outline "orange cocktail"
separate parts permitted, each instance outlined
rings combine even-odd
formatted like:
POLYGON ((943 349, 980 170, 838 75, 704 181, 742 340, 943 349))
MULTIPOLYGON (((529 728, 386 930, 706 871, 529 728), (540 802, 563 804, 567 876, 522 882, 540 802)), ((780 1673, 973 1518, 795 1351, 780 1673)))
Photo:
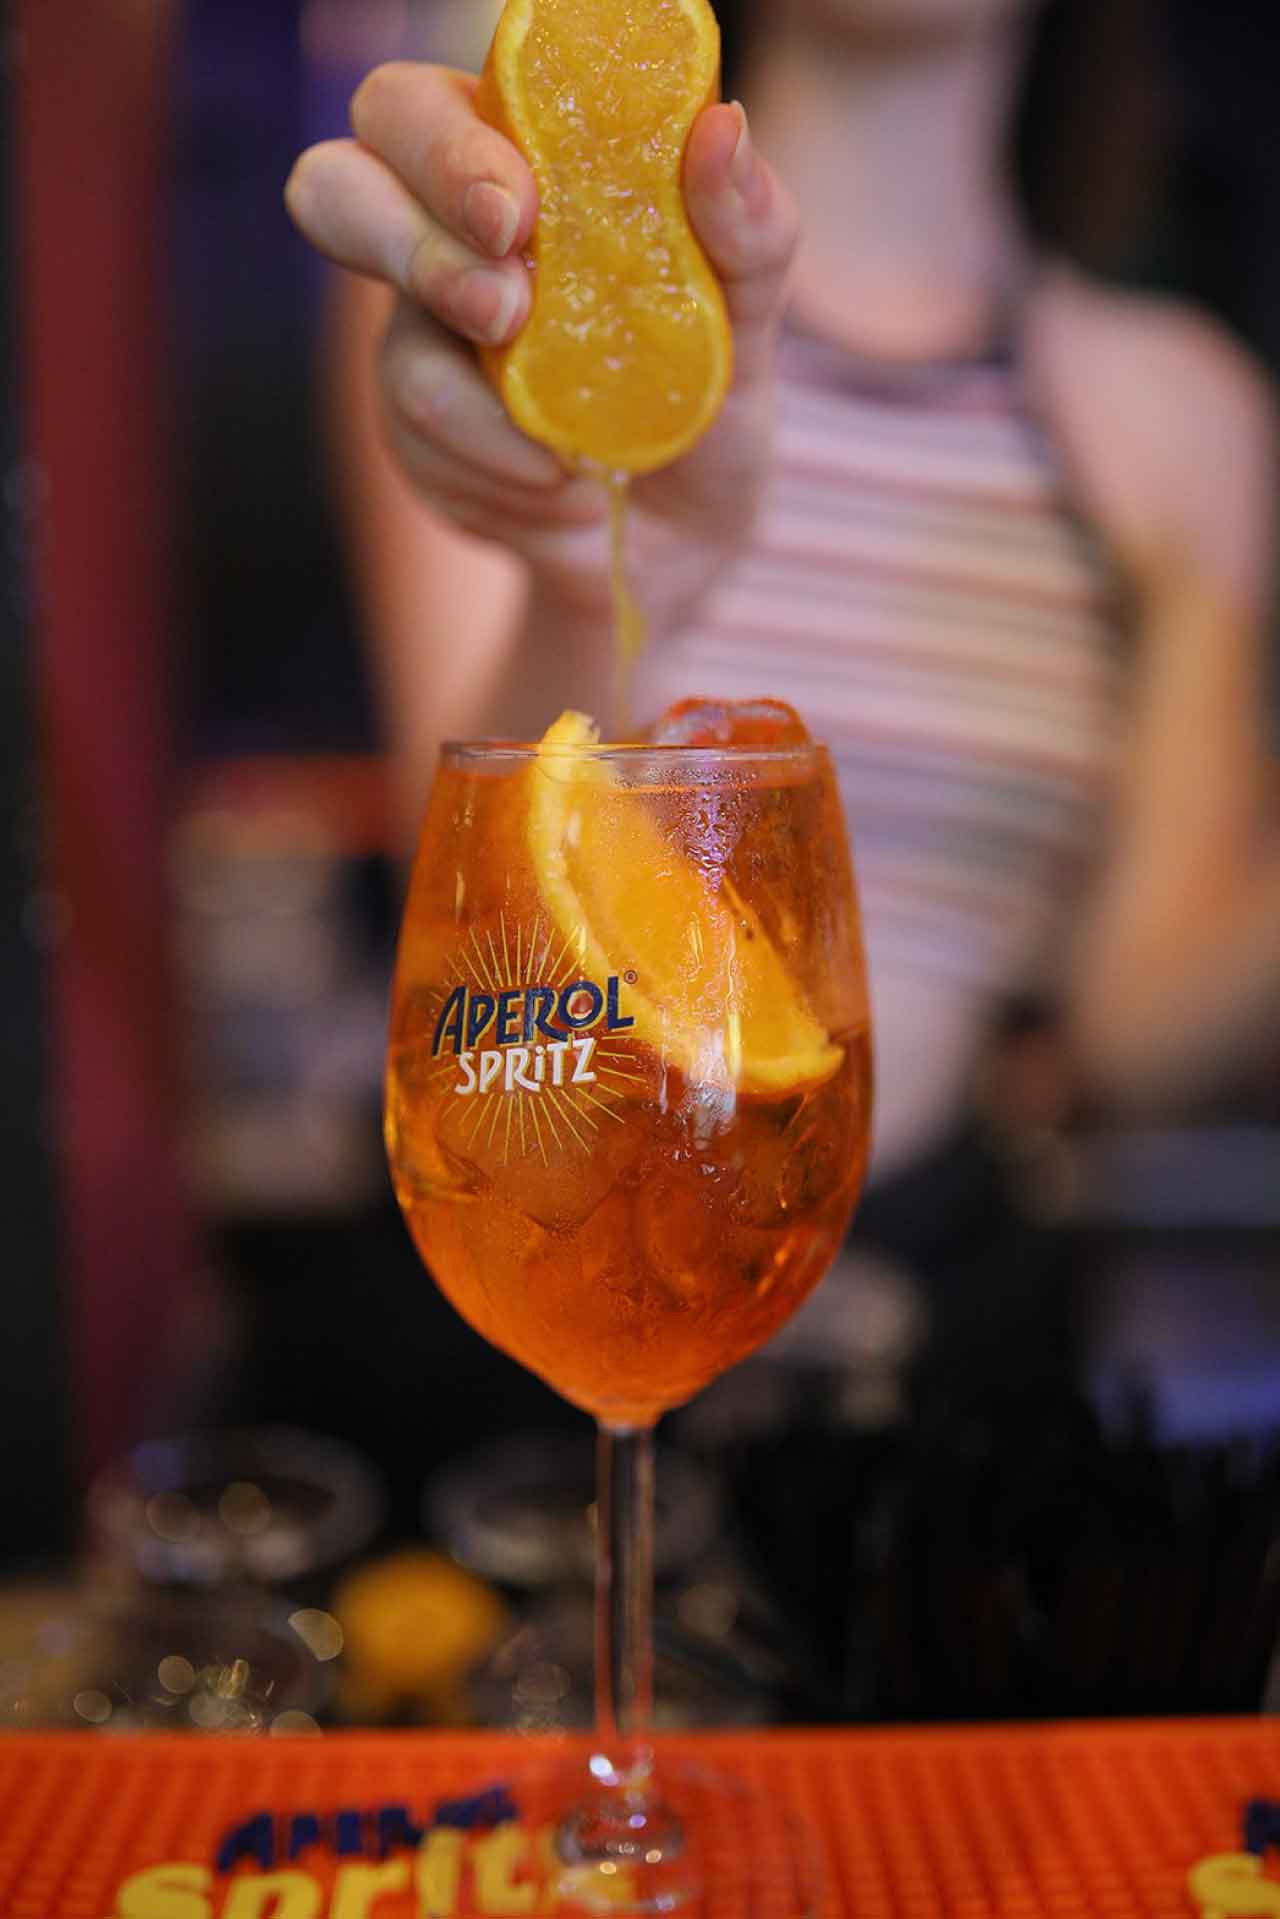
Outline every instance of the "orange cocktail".
POLYGON ((427 813, 402 939, 391 1026, 386 1130, 397 1193, 418 1247, 444 1291, 478 1330, 596 1417, 618 1424, 648 1424, 768 1338, 821 1278, 847 1226, 865 1164, 870 1120, 870 1052, 856 913, 838 801, 823 748, 450 751, 427 813))

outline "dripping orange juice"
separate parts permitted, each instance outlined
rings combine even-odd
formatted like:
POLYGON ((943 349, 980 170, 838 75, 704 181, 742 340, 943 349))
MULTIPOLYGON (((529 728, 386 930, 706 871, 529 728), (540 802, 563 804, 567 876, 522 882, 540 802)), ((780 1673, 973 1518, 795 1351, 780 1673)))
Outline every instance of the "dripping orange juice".
POLYGON ((644 1424, 768 1339, 823 1275, 846 1229, 866 1163, 872 1074, 859 934, 839 805, 825 751, 590 749, 571 725, 559 751, 551 734, 542 749, 449 750, 425 820, 400 948, 391 1022, 385 1130, 397 1194, 419 1251, 442 1289, 475 1328, 585 1409, 615 1424, 644 1424))
POLYGON ((625 473, 605 474, 604 478, 609 510, 609 576, 614 658, 614 714, 617 737, 626 738, 631 727, 631 695, 635 668, 648 643, 648 622, 631 583, 626 556, 626 536, 630 487, 625 473))

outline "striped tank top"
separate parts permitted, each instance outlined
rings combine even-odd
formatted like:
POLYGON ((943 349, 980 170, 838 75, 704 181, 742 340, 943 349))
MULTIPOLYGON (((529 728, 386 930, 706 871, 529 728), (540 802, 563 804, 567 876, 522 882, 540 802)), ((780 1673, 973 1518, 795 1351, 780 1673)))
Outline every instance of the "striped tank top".
POLYGON ((927 1151, 960 1119, 995 1008, 1007 994, 1052 982, 1093 860, 1118 728, 1119 592, 1097 544, 1072 509, 1063 461, 1030 405, 1017 353, 887 375, 833 347, 791 333, 783 345, 778 469, 755 542, 686 631, 649 650, 635 692, 642 714, 688 696, 787 698, 834 753, 853 844, 867 943, 877 1068, 875 1178, 927 1151))

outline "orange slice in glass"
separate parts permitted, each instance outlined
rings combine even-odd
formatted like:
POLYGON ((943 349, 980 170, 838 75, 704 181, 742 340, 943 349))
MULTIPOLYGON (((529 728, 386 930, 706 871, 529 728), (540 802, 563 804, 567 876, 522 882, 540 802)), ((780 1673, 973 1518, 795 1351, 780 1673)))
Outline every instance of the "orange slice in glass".
POLYGON ((528 843, 539 893, 561 934, 579 956, 584 975, 598 982, 635 973, 626 995, 636 1037, 696 1083, 731 1087, 742 1093, 773 1097, 824 1081, 839 1065, 843 1053, 801 998, 758 918, 727 884, 717 891, 662 830, 640 786, 627 785, 607 758, 589 750, 597 744, 597 728, 585 715, 568 711, 548 729, 530 772, 528 843))

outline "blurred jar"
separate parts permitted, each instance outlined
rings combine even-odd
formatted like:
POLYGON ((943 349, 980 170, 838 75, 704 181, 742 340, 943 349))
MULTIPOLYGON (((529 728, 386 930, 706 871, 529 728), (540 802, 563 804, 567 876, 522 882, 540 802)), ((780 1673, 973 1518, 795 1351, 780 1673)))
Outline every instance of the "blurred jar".
POLYGON ((356 852, 342 844, 321 809, 288 804, 284 785, 279 798, 218 804, 218 780, 211 775, 210 795, 183 818, 173 840, 171 867, 190 1071, 188 1161, 194 1191, 210 1214, 225 1217, 349 1213, 383 1190, 385 1179, 376 1123, 384 1042, 386 962, 369 951, 353 898, 356 852))
POLYGON ((0 1589, 0 1730, 74 1729, 119 1732, 150 1730, 235 1734, 315 1732, 332 1695, 331 1663, 341 1646, 340 1635, 320 1632, 313 1617, 261 1596, 147 1591, 124 1594, 108 1590, 20 1586, 0 1589))
MULTIPOLYGON (((509 1624, 488 1658, 476 1662, 465 1682, 466 1711, 475 1723, 539 1734, 586 1729, 593 1723, 595 1487, 594 1445, 585 1431, 581 1440, 529 1435, 475 1453, 429 1480, 423 1496, 424 1527, 463 1568, 503 1590, 509 1605, 509 1624)), ((655 1723, 663 1729, 758 1723, 772 1718, 783 1677, 781 1664, 745 1625, 752 1587, 724 1534, 724 1516, 714 1475, 672 1447, 664 1447, 657 1458, 655 1529, 655 1723)))
MULTIPOLYGON (((431 1478, 424 1490, 422 1504, 424 1528, 459 1564, 499 1585, 521 1593, 592 1582, 594 1567, 595 1452, 591 1438, 552 1438, 535 1433, 475 1451, 431 1478)), ((656 1468, 654 1564, 657 1581, 679 1578, 715 1543, 721 1523, 710 1475, 677 1452, 661 1449, 656 1468)))
POLYGON ((100 1573, 119 1582, 200 1591, 246 1587, 287 1589, 295 1599, 319 1598, 335 1571, 364 1553, 382 1527, 387 1503, 381 1480, 362 1456, 335 1441, 282 1428, 193 1434, 145 1443, 99 1475, 90 1486, 87 1503, 90 1552, 100 1573))

